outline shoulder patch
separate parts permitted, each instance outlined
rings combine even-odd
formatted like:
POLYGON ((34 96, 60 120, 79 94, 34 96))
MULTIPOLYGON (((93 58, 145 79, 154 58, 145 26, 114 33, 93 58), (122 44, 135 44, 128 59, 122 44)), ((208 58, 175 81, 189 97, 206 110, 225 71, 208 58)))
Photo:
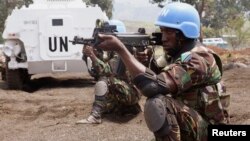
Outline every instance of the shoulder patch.
POLYGON ((188 62, 192 57, 190 50, 189 52, 184 52, 186 53, 181 54, 181 62, 188 62))

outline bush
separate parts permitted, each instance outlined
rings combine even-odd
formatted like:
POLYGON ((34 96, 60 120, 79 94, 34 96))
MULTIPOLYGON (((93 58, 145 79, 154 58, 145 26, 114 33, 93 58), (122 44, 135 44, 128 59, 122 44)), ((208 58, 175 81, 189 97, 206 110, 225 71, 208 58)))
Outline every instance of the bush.
POLYGON ((4 40, 3 41, 2 34, 0 31, 0 44, 2 44, 4 40))

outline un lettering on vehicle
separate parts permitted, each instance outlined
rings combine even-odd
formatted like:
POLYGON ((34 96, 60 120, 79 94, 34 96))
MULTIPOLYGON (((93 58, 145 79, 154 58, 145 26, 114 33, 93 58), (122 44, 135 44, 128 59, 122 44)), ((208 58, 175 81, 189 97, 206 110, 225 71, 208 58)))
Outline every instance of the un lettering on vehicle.
POLYGON ((48 38, 49 44, 49 48, 50 52, 68 52, 68 38, 67 36, 65 37, 50 37, 48 38))
POLYGON ((58 56, 64 57, 62 56, 66 57, 70 55, 72 51, 69 46, 70 46, 69 43, 69 37, 67 36, 50 36, 49 38, 48 36, 47 42, 48 40, 47 49, 47 55, 52 57, 55 56, 60 57, 58 56))

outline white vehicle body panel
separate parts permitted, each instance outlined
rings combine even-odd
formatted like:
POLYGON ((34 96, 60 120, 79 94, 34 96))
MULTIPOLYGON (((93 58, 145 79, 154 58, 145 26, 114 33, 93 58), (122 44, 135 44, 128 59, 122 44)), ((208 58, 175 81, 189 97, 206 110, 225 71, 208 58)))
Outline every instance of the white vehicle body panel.
MULTIPOLYGON (((96 19, 108 20, 106 14, 97 6, 93 7, 87 6, 80 0, 35 0, 28 8, 24 7, 20 9, 14 9, 11 15, 8 16, 5 25, 5 29, 3 33, 3 37, 6 41, 5 46, 11 45, 12 40, 20 40, 23 44, 27 58, 27 62, 22 62, 22 67, 28 70, 29 74, 47 73, 56 72, 82 72, 88 70, 86 64, 82 59, 82 45, 73 45, 68 41, 73 39, 74 36, 81 36, 87 38, 91 37, 95 26, 96 19)), ((14 63, 9 64, 9 69, 17 69, 21 66, 14 63)))

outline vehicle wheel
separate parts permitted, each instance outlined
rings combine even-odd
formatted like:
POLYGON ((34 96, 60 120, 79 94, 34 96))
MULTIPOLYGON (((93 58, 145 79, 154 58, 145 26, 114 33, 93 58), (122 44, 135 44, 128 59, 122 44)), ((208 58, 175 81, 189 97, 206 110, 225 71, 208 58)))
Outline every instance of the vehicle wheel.
POLYGON ((1 79, 4 81, 6 81, 6 72, 5 68, 1 68, 1 79))
POLYGON ((24 85, 28 84, 28 83, 30 80, 31 76, 29 75, 27 70, 25 69, 19 69, 11 70, 13 69, 8 69, 8 65, 6 65, 5 73, 6 77, 5 76, 8 89, 23 89, 24 85))

